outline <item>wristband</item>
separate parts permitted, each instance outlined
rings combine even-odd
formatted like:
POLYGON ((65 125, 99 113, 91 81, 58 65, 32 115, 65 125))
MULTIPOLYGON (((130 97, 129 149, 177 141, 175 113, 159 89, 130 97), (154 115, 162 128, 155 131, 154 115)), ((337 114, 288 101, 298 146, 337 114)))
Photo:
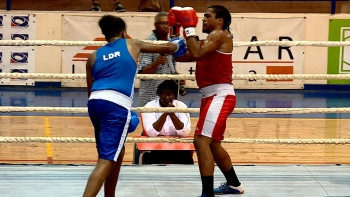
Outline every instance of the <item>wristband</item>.
POLYGON ((195 28, 193 27, 189 27, 184 29, 185 30, 185 34, 186 38, 194 36, 197 36, 195 30, 195 28))

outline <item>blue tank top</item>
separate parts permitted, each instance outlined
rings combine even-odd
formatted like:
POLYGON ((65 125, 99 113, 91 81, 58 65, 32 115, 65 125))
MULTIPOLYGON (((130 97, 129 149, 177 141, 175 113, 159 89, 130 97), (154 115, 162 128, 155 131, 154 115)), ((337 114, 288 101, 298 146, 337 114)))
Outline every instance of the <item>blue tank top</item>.
POLYGON ((133 98, 135 78, 137 73, 137 65, 135 61, 130 54, 127 47, 126 39, 122 38, 109 43, 102 47, 96 50, 96 59, 93 66, 92 71, 93 84, 92 85, 92 92, 102 90, 114 90, 127 96, 133 98))

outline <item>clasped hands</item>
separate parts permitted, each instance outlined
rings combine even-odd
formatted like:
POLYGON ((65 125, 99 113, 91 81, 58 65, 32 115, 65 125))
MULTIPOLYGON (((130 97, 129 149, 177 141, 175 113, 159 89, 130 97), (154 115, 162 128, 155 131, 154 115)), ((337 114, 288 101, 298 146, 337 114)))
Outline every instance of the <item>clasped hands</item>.
MULTIPOLYGON (((165 107, 175 107, 172 102, 169 102, 167 106, 165 107)), ((165 114, 170 115, 170 114, 174 114, 174 112, 168 112, 170 113, 166 112, 165 114)))

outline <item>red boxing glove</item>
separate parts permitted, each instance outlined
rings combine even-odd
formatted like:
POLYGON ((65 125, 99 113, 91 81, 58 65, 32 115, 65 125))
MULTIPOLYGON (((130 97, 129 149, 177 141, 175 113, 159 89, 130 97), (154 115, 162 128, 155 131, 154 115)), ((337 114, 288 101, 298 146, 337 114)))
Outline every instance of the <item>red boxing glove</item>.
POLYGON ((184 35, 185 37, 196 36, 195 27, 196 27, 198 22, 198 18, 195 10, 191 7, 183 7, 181 11, 181 25, 184 29, 184 35))
POLYGON ((172 37, 176 36, 176 37, 180 35, 180 30, 181 26, 180 23, 181 13, 182 7, 176 6, 175 6, 170 9, 168 14, 168 18, 170 29, 170 37, 172 37))

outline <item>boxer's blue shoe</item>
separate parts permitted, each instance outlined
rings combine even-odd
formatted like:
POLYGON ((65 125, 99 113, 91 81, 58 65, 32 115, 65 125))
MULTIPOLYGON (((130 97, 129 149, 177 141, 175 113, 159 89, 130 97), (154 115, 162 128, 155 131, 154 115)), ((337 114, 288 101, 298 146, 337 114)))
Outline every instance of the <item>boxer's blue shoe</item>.
POLYGON ((237 187, 232 186, 227 184, 228 183, 221 183, 221 184, 218 188, 214 188, 214 194, 218 195, 227 194, 243 194, 244 192, 243 184, 241 182, 241 185, 237 187))

